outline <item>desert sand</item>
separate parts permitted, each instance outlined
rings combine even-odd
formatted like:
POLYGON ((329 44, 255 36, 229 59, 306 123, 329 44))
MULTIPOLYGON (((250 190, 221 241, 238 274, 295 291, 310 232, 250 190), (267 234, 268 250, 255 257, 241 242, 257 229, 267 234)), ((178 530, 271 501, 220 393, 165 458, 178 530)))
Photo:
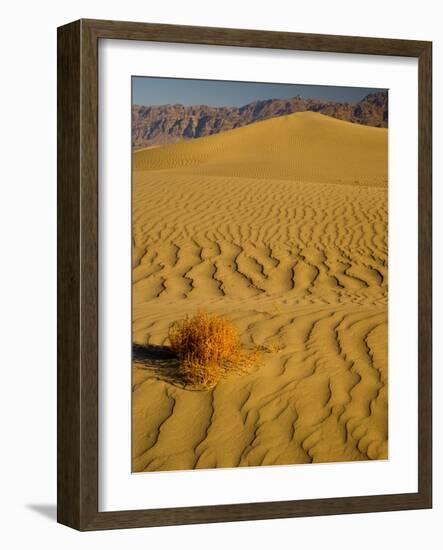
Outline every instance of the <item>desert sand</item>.
POLYGON ((387 230, 387 129, 352 124, 312 112, 303 112, 259 122, 212 136, 133 152, 133 433, 132 464, 134 472, 381 459, 388 457, 387 332, 388 235, 387 230), (210 390, 197 390, 185 385, 177 375, 177 360, 169 353, 167 334, 170 323, 201 310, 228 316, 239 329, 245 348, 258 346, 274 350, 262 354, 261 362, 247 374, 233 374, 210 390))

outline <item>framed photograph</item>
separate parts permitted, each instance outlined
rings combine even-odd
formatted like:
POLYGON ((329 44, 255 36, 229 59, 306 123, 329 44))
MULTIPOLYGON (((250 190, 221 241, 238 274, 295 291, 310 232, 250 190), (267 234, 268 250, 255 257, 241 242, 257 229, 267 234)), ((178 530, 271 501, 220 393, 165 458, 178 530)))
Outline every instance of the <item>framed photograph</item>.
POLYGON ((431 334, 431 231, 432 51, 431 42, 88 20, 80 20, 58 28, 58 522, 80 530, 91 530, 430 508, 432 504, 431 334))

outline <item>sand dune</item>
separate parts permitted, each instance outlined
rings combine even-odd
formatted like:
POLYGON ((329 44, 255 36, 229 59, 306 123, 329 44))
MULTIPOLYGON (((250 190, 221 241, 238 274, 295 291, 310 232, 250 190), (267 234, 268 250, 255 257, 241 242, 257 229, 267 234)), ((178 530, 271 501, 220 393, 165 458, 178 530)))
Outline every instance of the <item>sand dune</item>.
POLYGON ((332 183, 349 183, 385 187, 387 183, 386 163, 387 141, 387 130, 350 123, 312 112, 304 112, 267 120, 211 136, 158 148, 148 154, 138 153, 134 155, 134 170, 179 170, 183 173, 217 176, 283 179, 332 183), (380 167, 384 162, 386 167, 380 171, 380 167))
POLYGON ((296 113, 207 137, 134 153, 133 208, 133 338, 135 344, 133 370, 133 471, 144 471, 377 459, 387 458, 387 130, 347 123, 314 113, 296 113), (245 376, 233 375, 208 392, 184 387, 176 372, 176 361, 168 351, 167 328, 172 321, 201 309, 229 316, 240 330, 245 346, 277 346, 278 351, 263 355, 262 364, 245 376))

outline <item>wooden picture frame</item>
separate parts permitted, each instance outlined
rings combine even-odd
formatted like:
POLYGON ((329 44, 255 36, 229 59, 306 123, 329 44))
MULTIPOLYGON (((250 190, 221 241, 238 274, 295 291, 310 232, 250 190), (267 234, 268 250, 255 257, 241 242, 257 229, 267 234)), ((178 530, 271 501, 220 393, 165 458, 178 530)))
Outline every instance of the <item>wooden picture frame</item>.
POLYGON ((93 530, 295 517, 430 508, 432 504, 431 332, 432 264, 431 176, 432 112, 432 46, 431 42, 357 37, 321 35, 92 20, 80 20, 58 28, 58 522, 80 530, 93 530), (419 112, 418 128, 419 138, 418 197, 419 219, 419 279, 418 434, 418 492, 413 493, 192 507, 108 512, 98 512, 98 162, 98 43, 100 39, 116 39, 277 49, 409 57, 418 58, 419 112))

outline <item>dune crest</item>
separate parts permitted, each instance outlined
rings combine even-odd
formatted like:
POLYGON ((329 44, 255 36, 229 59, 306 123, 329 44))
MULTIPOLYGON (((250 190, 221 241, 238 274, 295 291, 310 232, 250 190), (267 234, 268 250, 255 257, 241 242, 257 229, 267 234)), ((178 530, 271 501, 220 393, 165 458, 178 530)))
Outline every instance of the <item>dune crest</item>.
POLYGON ((313 112, 303 112, 267 120, 211 136, 152 149, 136 151, 134 155, 134 170, 179 170, 181 174, 216 176, 283 179, 308 182, 357 184, 383 187, 387 185, 386 163, 387 143, 387 129, 364 126, 346 122, 313 112))
POLYGON ((135 346, 133 369, 133 471, 146 471, 378 459, 387 458, 387 295, 388 273, 387 210, 387 130, 339 121, 316 113, 295 113, 207 137, 134 153, 133 204, 133 339, 135 346), (210 391, 191 391, 176 375, 176 360, 168 351, 167 331, 171 322, 202 309, 230 317, 239 329, 244 346, 277 346, 277 352, 267 355, 262 366, 243 376, 232 375, 210 391))

